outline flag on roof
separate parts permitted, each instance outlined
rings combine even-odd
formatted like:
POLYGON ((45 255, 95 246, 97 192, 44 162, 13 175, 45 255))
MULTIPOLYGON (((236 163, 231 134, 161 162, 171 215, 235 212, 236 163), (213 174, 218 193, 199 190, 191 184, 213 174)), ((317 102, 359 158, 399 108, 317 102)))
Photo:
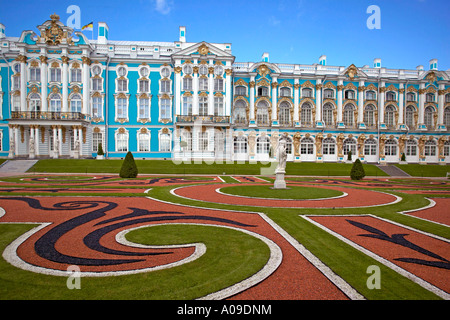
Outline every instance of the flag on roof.
POLYGON ((93 22, 88 23, 87 25, 83 26, 81 30, 83 31, 86 30, 93 30, 93 22))

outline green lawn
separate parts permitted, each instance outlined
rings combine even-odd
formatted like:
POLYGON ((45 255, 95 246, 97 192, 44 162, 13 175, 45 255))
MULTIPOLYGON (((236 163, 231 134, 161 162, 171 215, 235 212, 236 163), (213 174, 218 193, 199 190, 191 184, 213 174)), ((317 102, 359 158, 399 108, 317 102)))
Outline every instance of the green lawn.
POLYGON ((396 166, 407 173, 412 176, 419 177, 446 177, 447 172, 450 172, 450 165, 443 165, 429 164, 425 165, 417 164, 396 164, 396 166))
POLYGON ((252 197, 263 198, 286 199, 294 199, 298 200, 315 199, 336 197, 344 194, 340 191, 329 189, 317 188, 311 187, 289 186, 289 189, 272 189, 272 185, 245 185, 243 186, 237 186, 221 188, 221 192, 234 195, 238 195, 252 197))
MULTIPOLYGON (((258 175, 262 174, 260 169, 269 168, 271 164, 251 163, 224 163, 220 164, 216 163, 210 164, 205 162, 198 164, 176 164, 170 160, 135 160, 140 174, 197 174, 232 175, 258 175)), ((84 159, 47 159, 39 160, 28 172, 45 173, 110 173, 114 174, 119 173, 123 160, 106 160, 84 159)), ((311 162, 293 163, 287 163, 286 172, 287 175, 325 176, 349 176, 352 164, 340 163, 315 163, 311 162)), ((367 176, 386 176, 386 174, 375 166, 365 163, 364 168, 367 176)))

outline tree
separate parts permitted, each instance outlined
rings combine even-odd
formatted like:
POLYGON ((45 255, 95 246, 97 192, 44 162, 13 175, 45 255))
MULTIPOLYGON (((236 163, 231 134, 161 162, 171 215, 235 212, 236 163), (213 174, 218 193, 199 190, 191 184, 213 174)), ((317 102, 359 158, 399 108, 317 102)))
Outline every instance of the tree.
POLYGON ((97 154, 101 156, 102 155, 104 155, 104 152, 102 147, 102 143, 100 142, 98 145, 98 149, 97 154))
POLYGON ((349 150, 347 155, 347 159, 348 161, 352 161, 352 154, 351 150, 349 150))
POLYGON ((122 166, 120 172, 120 177, 125 178, 136 178, 138 173, 138 170, 134 160, 134 158, 131 152, 129 150, 122 164, 122 166))
POLYGON ((362 164, 360 160, 358 159, 357 158, 353 165, 350 174, 350 176, 352 180, 360 180, 364 178, 365 176, 365 172, 362 164))

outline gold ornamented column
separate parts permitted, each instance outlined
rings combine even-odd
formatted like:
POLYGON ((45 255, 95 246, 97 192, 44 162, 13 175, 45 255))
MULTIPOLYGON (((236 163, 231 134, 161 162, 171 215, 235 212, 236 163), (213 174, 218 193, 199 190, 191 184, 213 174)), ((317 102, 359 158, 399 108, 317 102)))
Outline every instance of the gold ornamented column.
POLYGON ((62 71, 62 112, 67 112, 69 111, 68 104, 68 66, 69 58, 65 56, 62 56, 61 58, 63 66, 62 71))
POLYGON ((48 110, 47 98, 48 94, 48 66, 47 62, 48 58, 45 56, 41 55, 39 58, 41 62, 40 66, 41 72, 41 111, 43 112, 47 112, 48 110))

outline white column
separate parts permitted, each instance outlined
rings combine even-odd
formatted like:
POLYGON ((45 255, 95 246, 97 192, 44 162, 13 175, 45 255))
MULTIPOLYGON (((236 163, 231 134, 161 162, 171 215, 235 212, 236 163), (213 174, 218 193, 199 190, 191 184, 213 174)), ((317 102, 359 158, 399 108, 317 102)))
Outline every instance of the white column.
POLYGON ((363 111, 364 105, 364 88, 365 84, 364 80, 362 80, 359 82, 358 93, 358 117, 357 122, 359 123, 363 123, 363 115, 364 109, 363 111))
POLYGON ((59 148, 59 152, 58 156, 61 155, 62 155, 62 149, 63 139, 62 132, 62 128, 59 124, 58 126, 58 138, 59 148))
POLYGON ((379 114, 378 112, 379 118, 379 125, 382 124, 384 124, 384 111, 385 93, 386 89, 385 86, 385 82, 381 82, 379 90, 378 105, 379 114))
POLYGON ((277 77, 274 77, 273 75, 272 80, 272 121, 280 120, 278 119, 277 108, 277 88, 278 86, 277 81, 277 77))
POLYGON ((400 125, 404 124, 404 85, 405 84, 401 83, 399 85, 399 101, 398 99, 399 104, 399 108, 398 113, 399 111, 398 125, 400 125))
POLYGON ((27 111, 27 106, 26 102, 27 94, 27 85, 26 87, 27 81, 27 74, 26 61, 27 57, 22 55, 18 57, 18 58, 20 62, 20 111, 25 112, 23 111, 27 111))
POLYGON ((83 100, 81 113, 83 114, 87 114, 91 115, 90 101, 89 96, 90 98, 90 89, 89 64, 90 60, 88 59, 83 59, 82 77, 83 93, 83 100))
POLYGON ((14 154, 16 157, 19 153, 19 125, 15 125, 14 130, 14 141, 15 147, 14 154))
POLYGON ((57 126, 55 125, 52 126, 53 132, 53 148, 54 158, 58 158, 58 153, 60 152, 56 152, 57 148, 59 148, 59 146, 57 147, 58 140, 57 131, 57 126))
POLYGON ((40 142, 39 135, 39 125, 35 125, 34 129, 35 133, 34 132, 35 144, 35 155, 38 156, 39 154, 39 146, 40 142))
POLYGON ((316 122, 321 121, 322 117, 322 91, 323 85, 321 84, 322 80, 321 79, 317 79, 316 86, 316 111, 315 120, 316 122))
POLYGON ((250 119, 247 120, 250 122, 250 120, 255 121, 255 76, 251 74, 249 87, 250 93, 250 110, 249 114, 250 119))
POLYGON ((48 72, 47 57, 43 56, 40 56, 41 63, 40 67, 41 77, 41 111, 43 112, 47 112, 48 110, 47 98, 48 94, 48 72))
POLYGON ((420 83, 419 92, 419 115, 418 124, 420 128, 420 125, 424 125, 424 113, 425 95, 425 85, 424 83, 420 83))
POLYGON ((344 88, 343 84, 343 80, 338 80, 337 93, 337 120, 336 118, 338 125, 342 122, 343 114, 342 115, 343 101, 343 88, 344 88))
POLYGON ((62 66, 63 64, 62 73, 62 107, 61 111, 63 112, 67 112, 69 111, 68 104, 68 64, 69 58, 64 56, 62 56, 62 66))
POLYGON ((175 116, 177 116, 181 114, 181 68, 182 67, 179 66, 175 67, 175 82, 174 86, 175 90, 175 116))
POLYGON ((80 157, 82 156, 83 152, 83 139, 82 126, 79 126, 78 129, 79 148, 79 153, 80 157))
POLYGON ((230 116, 231 118, 232 100, 232 93, 231 84, 232 74, 232 70, 231 68, 226 70, 226 77, 225 96, 225 116, 230 116))
POLYGON ((300 87, 298 78, 295 78, 294 81, 294 120, 293 118, 294 123, 299 121, 299 87, 300 87))
POLYGON ((35 156, 35 151, 32 152, 31 148, 30 150, 31 142, 32 141, 34 141, 34 149, 36 145, 35 134, 34 126, 32 125, 30 125, 30 129, 29 146, 29 158, 34 158, 35 156))
POLYGON ((441 127, 442 128, 443 128, 444 122, 444 117, 445 97, 445 93, 442 91, 445 89, 445 85, 443 84, 439 84, 438 99, 438 119, 437 128, 441 127))
POLYGON ((199 74, 195 73, 193 75, 193 115, 198 115, 199 113, 199 108, 198 89, 198 75, 199 74))
POLYGON ((208 87, 209 91, 208 98, 208 115, 214 115, 214 75, 213 73, 209 73, 208 76, 208 87))

